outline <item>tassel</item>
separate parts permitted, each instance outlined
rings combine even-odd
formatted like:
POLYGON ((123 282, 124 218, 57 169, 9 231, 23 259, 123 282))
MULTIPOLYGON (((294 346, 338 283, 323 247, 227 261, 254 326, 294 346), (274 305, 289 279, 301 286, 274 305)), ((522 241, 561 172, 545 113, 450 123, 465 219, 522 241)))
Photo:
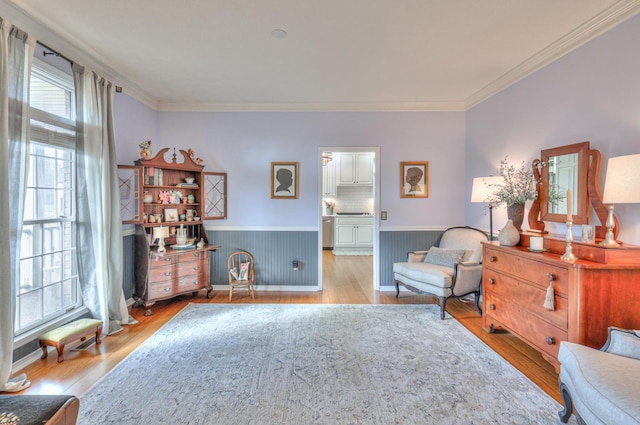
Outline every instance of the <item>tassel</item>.
POLYGON ((545 308, 551 311, 555 311, 554 290, 553 284, 550 280, 550 283, 547 289, 546 294, 544 305, 545 308))

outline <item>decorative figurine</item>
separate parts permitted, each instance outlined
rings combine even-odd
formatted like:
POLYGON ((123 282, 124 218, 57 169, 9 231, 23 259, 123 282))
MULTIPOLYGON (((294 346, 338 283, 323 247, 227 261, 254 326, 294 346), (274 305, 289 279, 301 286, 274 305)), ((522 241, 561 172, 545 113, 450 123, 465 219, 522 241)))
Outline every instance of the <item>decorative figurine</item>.
POLYGON ((143 159, 148 159, 152 156, 152 152, 150 148, 151 142, 152 141, 148 140, 144 141, 139 144, 140 152, 140 158, 143 159))

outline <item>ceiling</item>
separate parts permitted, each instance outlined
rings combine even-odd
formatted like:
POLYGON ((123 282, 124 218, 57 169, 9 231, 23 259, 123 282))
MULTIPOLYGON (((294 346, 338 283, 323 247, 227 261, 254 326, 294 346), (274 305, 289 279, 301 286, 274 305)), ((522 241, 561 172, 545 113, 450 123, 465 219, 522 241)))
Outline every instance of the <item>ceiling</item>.
POLYGON ((55 34, 60 42, 42 41, 73 59, 72 52, 65 51, 62 45, 70 45, 88 57, 97 59, 108 76, 126 92, 157 110, 223 111, 298 110, 366 111, 377 110, 466 110, 640 11, 640 0, 245 0, 94 0, 7 0, 55 34), (286 30, 285 38, 272 37, 273 29, 286 30))

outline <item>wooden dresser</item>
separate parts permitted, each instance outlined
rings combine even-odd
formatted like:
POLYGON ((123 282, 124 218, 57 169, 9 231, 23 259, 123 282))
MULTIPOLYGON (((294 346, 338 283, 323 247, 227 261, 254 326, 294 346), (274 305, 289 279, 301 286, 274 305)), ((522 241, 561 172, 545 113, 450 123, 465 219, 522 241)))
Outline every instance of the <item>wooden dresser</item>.
POLYGON ((179 250, 167 248, 166 252, 158 253, 151 250, 146 241, 146 235, 142 229, 138 231, 143 235, 137 235, 136 259, 136 284, 134 296, 137 305, 141 305, 147 308, 145 315, 151 315, 150 307, 157 301, 174 297, 181 294, 194 293, 206 289, 209 297, 212 289, 210 282, 210 256, 213 251, 217 250, 220 246, 208 245, 200 249, 179 250))
MULTIPOLYGON (((545 248, 549 251, 542 253, 530 252, 526 246, 504 247, 495 242, 485 242, 484 247, 483 274, 483 329, 489 333, 502 328, 516 335, 540 351, 545 359, 558 368, 557 357, 560 341, 572 341, 598 349, 606 342, 608 326, 616 326, 628 329, 640 329, 640 247, 604 248, 594 245, 574 243, 573 251, 580 259, 574 263, 563 262, 560 258, 565 246, 562 240, 545 237, 545 248), (551 311, 543 307, 550 280, 554 284, 555 311, 551 311)), ((525 234, 522 241, 528 246, 528 238, 525 234)))

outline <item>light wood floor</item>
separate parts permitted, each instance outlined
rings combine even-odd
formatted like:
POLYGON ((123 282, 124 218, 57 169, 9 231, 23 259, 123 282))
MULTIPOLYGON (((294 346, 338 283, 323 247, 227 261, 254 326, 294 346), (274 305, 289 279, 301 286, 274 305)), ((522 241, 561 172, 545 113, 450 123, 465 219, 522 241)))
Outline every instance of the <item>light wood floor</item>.
MULTIPOLYGON (((156 303, 152 308, 152 316, 144 316, 144 308, 133 308, 130 313, 140 323, 125 328, 122 332, 106 337, 100 345, 95 345, 84 351, 72 351, 65 349, 65 362, 58 364, 54 352, 44 360, 38 360, 22 370, 33 383, 23 394, 82 394, 185 306, 191 302, 228 303, 228 291, 215 291, 212 299, 207 299, 204 292, 195 296, 187 295, 156 303)), ((323 292, 280 292, 258 291, 255 301, 243 292, 234 294, 233 303, 330 304, 429 304, 438 302, 435 298, 401 291, 399 298, 395 298, 395 292, 374 292, 372 288, 372 256, 334 256, 325 250, 323 265, 323 292)), ((481 317, 476 313, 472 303, 452 300, 447 303, 447 311, 472 332, 556 400, 561 401, 557 385, 557 374, 552 366, 542 358, 538 352, 517 338, 507 333, 490 334, 482 331, 481 317)))

